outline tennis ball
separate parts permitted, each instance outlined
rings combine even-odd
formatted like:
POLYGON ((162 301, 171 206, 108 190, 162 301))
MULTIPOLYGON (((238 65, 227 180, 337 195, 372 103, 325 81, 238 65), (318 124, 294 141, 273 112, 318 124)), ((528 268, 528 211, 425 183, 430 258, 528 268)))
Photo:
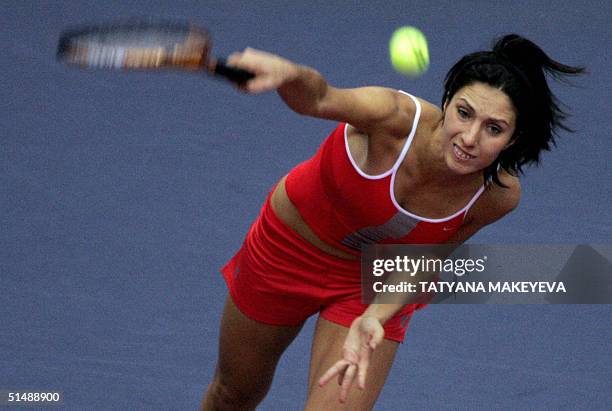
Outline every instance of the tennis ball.
POLYGON ((411 76, 417 76, 422 74, 428 69, 429 63, 429 54, 427 40, 423 33, 417 28, 410 26, 404 26, 396 30, 393 34, 390 40, 389 47, 391 63, 395 70, 403 74, 411 76))

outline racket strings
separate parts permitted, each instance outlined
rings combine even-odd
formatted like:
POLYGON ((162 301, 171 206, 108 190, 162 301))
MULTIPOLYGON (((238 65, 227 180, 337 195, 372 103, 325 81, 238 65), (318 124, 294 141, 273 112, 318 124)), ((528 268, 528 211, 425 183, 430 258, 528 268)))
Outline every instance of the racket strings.
POLYGON ((179 68, 196 70, 201 68, 206 59, 208 51, 208 37, 204 31, 192 29, 157 30, 137 28, 129 30, 96 32, 73 37, 73 41, 60 45, 60 52, 69 62, 96 68, 131 69, 179 68))

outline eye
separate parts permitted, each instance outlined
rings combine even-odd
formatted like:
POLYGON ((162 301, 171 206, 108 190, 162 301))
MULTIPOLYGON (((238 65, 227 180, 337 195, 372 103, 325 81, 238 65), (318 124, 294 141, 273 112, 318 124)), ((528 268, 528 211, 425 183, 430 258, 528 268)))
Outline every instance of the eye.
POLYGON ((466 109, 462 107, 458 107, 457 110, 458 116, 463 119, 468 119, 469 117, 469 113, 466 109))
POLYGON ((495 135, 501 134, 502 130, 499 126, 495 125, 490 125, 486 128, 488 128, 490 134, 495 135))

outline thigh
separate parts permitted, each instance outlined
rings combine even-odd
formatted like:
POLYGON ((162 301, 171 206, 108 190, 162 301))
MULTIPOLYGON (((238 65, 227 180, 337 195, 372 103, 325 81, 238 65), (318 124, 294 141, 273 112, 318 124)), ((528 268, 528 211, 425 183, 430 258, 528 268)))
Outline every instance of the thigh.
POLYGON ((319 387, 318 381, 325 371, 333 365, 342 355, 342 348, 349 329, 320 317, 317 322, 313 339, 309 377, 308 398, 305 410, 371 410, 383 387, 394 360, 399 343, 388 339, 384 340, 376 349, 373 354, 368 372, 365 391, 359 390, 355 383, 345 404, 339 402, 340 387, 335 381, 331 381, 323 387, 319 387))
POLYGON ((219 355, 216 372, 216 377, 226 386, 233 387, 236 391, 243 392, 260 389, 270 384, 277 364, 283 352, 298 334, 303 326, 277 326, 260 323, 249 318, 240 311, 228 295, 221 323, 219 347, 219 355), (263 387, 254 387, 258 385, 263 387))

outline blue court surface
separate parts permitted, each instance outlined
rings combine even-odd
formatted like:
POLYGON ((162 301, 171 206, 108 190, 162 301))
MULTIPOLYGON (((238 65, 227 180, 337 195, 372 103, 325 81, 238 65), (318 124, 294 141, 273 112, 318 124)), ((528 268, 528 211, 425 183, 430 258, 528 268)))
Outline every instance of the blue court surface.
MULTIPOLYGON (((215 54, 225 55, 250 45, 317 68, 335 86, 383 85, 408 91, 439 105, 444 74, 463 54, 484 48, 498 35, 515 31, 535 41, 555 59, 573 65, 587 65, 590 74, 573 81, 574 86, 551 85, 570 110, 574 134, 561 133, 557 149, 544 155, 542 167, 526 169, 521 205, 514 213, 477 234, 470 242, 498 244, 560 243, 609 244, 612 238, 611 97, 611 1, 579 1, 291 1, 4 1, 0 15, 2 61, 0 131, 0 390, 60 390, 65 402, 58 410, 195 410, 215 368, 219 320, 227 289, 218 270, 237 249, 272 185, 297 163, 311 156, 335 124, 291 113, 275 93, 256 96, 243 95, 225 82, 195 74, 87 72, 65 67, 54 60, 58 36, 66 26, 139 16, 186 19, 212 31, 215 54), (411 80, 392 71, 386 45, 394 28, 409 24, 423 29, 430 43, 431 67, 424 76, 411 80)), ((612 305, 433 305, 415 315, 376 410, 439 409, 528 409, 609 410, 612 403, 612 305)), ((299 410, 305 400, 310 343, 314 322, 312 318, 279 364, 274 384, 260 410, 299 410)))

